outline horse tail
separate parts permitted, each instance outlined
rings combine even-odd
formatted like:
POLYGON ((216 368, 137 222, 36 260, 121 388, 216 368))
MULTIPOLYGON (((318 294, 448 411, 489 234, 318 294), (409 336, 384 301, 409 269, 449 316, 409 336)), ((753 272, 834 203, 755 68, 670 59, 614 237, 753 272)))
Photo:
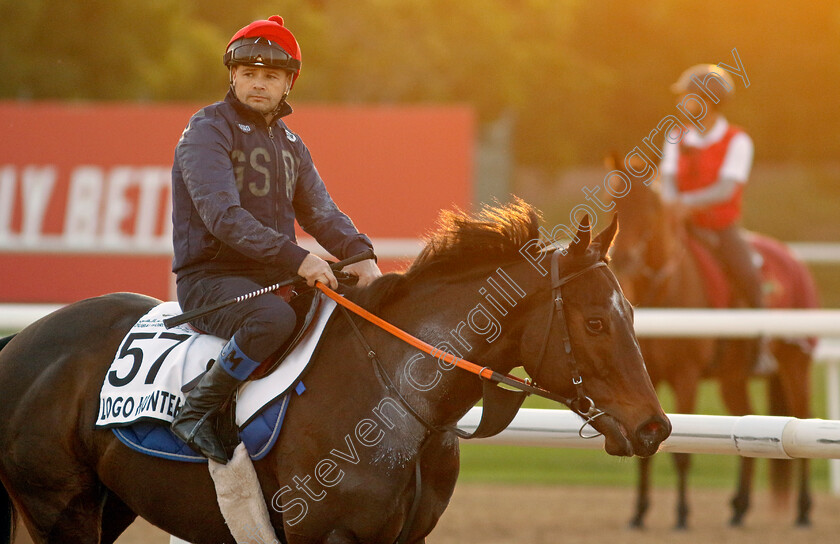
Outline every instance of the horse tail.
MULTIPOLYGON (((792 477, 792 461, 783 459, 769 459, 769 482, 771 491, 775 501, 778 503, 787 503, 788 495, 790 493, 792 477)), ((770 415, 781 416, 789 415, 790 413, 778 374, 768 378, 768 388, 769 410, 770 415)))
POLYGON ((1 350, 13 339, 16 334, 12 334, 12 335, 2 338, 0 338, 0 350, 1 350))
POLYGON ((16 514, 10 496, 4 486, 0 482, 0 543, 5 544, 11 544, 14 540, 14 535, 16 524, 16 514))
MULTIPOLYGON (((0 482, 0 544, 11 544, 14 540, 14 534, 16 523, 16 514, 10 496, 4 486, 0 482)), ((14 334, 0 339, 0 351, 12 340, 15 335, 14 334)))

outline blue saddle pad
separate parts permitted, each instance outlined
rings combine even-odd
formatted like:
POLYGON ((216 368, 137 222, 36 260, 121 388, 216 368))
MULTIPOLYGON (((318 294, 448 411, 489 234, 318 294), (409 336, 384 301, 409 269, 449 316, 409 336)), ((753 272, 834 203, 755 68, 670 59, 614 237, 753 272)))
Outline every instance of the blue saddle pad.
MULTIPOLYGON (((141 453, 170 460, 189 462, 207 462, 207 458, 195 452, 173 433, 167 424, 157 421, 140 421, 131 425, 112 429, 117 438, 128 447, 141 453)), ((292 395, 290 392, 269 404, 239 432, 240 437, 253 460, 260 460, 270 451, 279 436, 286 411, 292 395)), ((298 396, 306 390, 301 381, 294 390, 298 396)))

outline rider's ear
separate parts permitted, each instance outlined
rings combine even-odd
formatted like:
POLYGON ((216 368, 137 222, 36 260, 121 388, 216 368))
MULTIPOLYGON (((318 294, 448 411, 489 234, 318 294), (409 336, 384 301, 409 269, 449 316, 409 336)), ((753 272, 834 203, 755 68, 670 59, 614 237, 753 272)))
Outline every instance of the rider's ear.
POLYGON ((580 223, 578 229, 576 236, 576 240, 569 247, 569 252, 575 255, 583 255, 589 246, 591 239, 591 229, 589 219, 589 215, 585 214, 580 223))
POLYGON ((605 258, 610 247, 618 230, 618 215, 616 212, 609 226, 597 236, 594 242, 594 245, 598 246, 601 260, 605 258))

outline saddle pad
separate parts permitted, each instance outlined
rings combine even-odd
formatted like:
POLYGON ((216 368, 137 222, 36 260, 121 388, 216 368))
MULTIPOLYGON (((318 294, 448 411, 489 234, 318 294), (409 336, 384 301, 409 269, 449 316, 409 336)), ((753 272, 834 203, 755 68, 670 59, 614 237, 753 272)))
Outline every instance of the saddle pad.
POLYGON ((96 427, 103 428, 125 425, 142 420, 153 420, 170 423, 183 403, 184 395, 180 388, 206 370, 209 361, 217 357, 226 340, 217 337, 199 333, 186 324, 168 330, 162 323, 163 319, 180 314, 181 310, 177 302, 165 302, 153 308, 132 327, 124 338, 106 375, 100 391, 100 401, 96 427))
MULTIPOLYGON (((207 458, 195 452, 171 431, 170 427, 159 422, 140 421, 129 426, 112 428, 112 430, 119 440, 128 447, 141 453, 170 460, 195 463, 207 462, 207 458)), ((291 395, 287 394, 267 407, 244 428, 240 430, 239 435, 253 461, 264 457, 271 449, 279 436, 291 395)), ((301 382, 297 390, 299 394, 303 392, 303 387, 301 382)))
MULTIPOLYGON (((166 330, 162 319, 181 313, 177 302, 166 302, 152 309, 129 331, 120 346, 102 385, 96 428, 107 428, 128 425, 138 421, 156 421, 170 424, 183 403, 185 395, 181 391, 182 386, 195 378, 205 370, 209 361, 217 356, 226 340, 197 332, 185 325, 166 330)), ((335 306, 334 302, 319 294, 322 298, 318 315, 299 343, 272 374, 258 380, 243 383, 237 394, 236 423, 242 429, 265 407, 281 397, 298 383, 309 362, 326 324, 335 306)))
POLYGON ((712 308, 726 308, 730 306, 732 298, 732 290, 728 280, 719 262, 714 256, 709 249, 698 240, 692 237, 688 237, 687 244, 698 267, 703 281, 705 291, 709 299, 709 303, 712 308))

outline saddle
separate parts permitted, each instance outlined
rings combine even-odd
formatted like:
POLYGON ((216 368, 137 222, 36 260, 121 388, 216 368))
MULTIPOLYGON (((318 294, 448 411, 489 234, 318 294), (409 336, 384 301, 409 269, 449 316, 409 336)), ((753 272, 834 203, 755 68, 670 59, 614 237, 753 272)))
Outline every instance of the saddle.
MULTIPOLYGON (((818 306, 817 298, 809 280, 804 276, 801 268, 796 266, 796 259, 783 243, 763 235, 746 231, 745 237, 753 252, 753 262, 760 272, 765 305, 768 308, 805 308, 818 306)), ((728 308, 740 306, 734 289, 721 263, 714 254, 713 243, 694 232, 687 235, 687 245, 696 263, 703 279, 705 291, 713 308, 728 308)))
MULTIPOLYGON (((317 313, 319 305, 316 295, 317 291, 313 289, 308 289, 300 293, 291 288, 287 288, 273 292, 276 296, 280 296, 290 304, 296 315, 296 323, 290 336, 280 348, 262 362, 246 380, 251 381, 263 378, 271 374, 294 348, 300 343, 317 313)), ((187 393, 193 389, 204 374, 200 374, 181 388, 182 392, 187 393)), ((190 327, 203 334, 206 333, 190 324, 190 327)))
POLYGON ((312 288, 300 294, 293 292, 287 300, 295 312, 296 318, 296 324, 291 335, 283 345, 273 354, 259 365, 248 379, 251 380, 260 379, 272 373, 289 353, 300 341, 311 324, 318 309, 317 291, 312 288))

